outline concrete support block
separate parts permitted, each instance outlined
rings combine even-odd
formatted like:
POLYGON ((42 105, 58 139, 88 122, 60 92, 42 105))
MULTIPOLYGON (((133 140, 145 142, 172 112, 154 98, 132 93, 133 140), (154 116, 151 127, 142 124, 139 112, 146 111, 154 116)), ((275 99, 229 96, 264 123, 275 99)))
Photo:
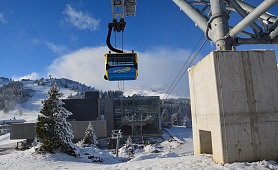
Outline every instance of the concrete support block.
POLYGON ((213 158, 216 163, 231 163, 237 161, 257 161, 262 159, 278 161, 278 76, 276 56, 274 51, 268 50, 260 50, 255 51, 213 51, 188 71, 189 77, 191 104, 194 147, 194 154, 213 153, 213 158))

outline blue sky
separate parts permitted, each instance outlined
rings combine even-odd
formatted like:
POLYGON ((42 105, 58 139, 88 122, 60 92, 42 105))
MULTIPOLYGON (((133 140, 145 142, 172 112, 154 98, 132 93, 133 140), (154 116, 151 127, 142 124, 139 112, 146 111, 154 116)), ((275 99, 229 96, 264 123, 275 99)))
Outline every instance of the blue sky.
MULTIPOLYGON (((107 24, 112 21, 111 6, 111 0, 61 0, 57 1, 53 0, 0 0, 0 54, 1 58, 0 67, 0 76, 17 79, 24 77, 37 78, 46 77, 50 74, 58 78, 62 77, 72 79, 104 90, 117 88, 117 82, 108 82, 103 79, 104 71, 104 53, 109 52, 106 46, 107 24)), ((138 80, 126 82, 126 88, 143 85, 157 87, 170 85, 203 33, 171 0, 137 0, 137 11, 135 17, 125 17, 127 24, 124 34, 124 47, 125 51, 135 50, 139 55, 139 75, 138 80)), ((215 46, 211 43, 207 42, 196 59, 196 62, 213 50, 215 50, 215 46)), ((242 50, 247 49, 273 49, 277 51, 277 46, 273 45, 254 45, 252 46, 241 46, 236 49, 242 50)), ((188 88, 187 76, 184 76, 179 86, 188 88)), ((277 15, 277 5, 269 11, 277 15)), ((249 0, 252 4, 256 5, 262 2, 257 0, 255 2, 249 0)), ((112 34, 112 43, 114 46, 114 34, 112 34)), ((119 39, 116 44, 122 44, 119 39)), ((118 39, 122 34, 117 34, 118 39)))

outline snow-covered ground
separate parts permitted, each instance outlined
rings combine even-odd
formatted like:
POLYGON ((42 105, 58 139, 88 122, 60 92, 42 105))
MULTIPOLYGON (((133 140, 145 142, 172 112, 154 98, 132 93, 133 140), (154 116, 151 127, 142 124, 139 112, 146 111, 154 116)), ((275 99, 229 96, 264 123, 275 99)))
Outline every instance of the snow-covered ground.
POLYGON ((196 170, 205 169, 218 170, 228 169, 226 170, 232 169, 236 170, 241 169, 278 169, 277 163, 273 161, 269 161, 261 160, 263 161, 249 163, 245 162, 229 164, 216 164, 213 162, 212 155, 206 154, 194 156, 193 154, 192 137, 192 130, 181 126, 176 126, 164 131, 163 137, 167 139, 170 133, 176 140, 166 140, 158 144, 145 145, 144 149, 138 150, 136 152, 133 159, 127 161, 126 155, 119 152, 119 156, 117 159, 111 151, 98 149, 94 150, 90 148, 84 148, 80 150, 81 156, 77 158, 61 153, 51 154, 36 154, 34 148, 23 151, 10 150, 9 152, 5 151, 5 147, 10 146, 17 141, 10 141, 5 134, 5 136, 0 136, 0 169, 19 169, 23 170, 28 169, 28 170, 61 169, 83 169, 81 170, 94 169, 104 170, 113 169, 125 170, 132 169, 152 169, 156 170, 170 169, 168 170, 177 169, 185 170, 190 169, 196 170), (87 155, 93 155, 101 157, 105 160, 101 163, 92 161, 87 155), (153 150, 159 150, 159 153, 152 153, 153 150))
MULTIPOLYGON (((192 129, 180 126, 176 126, 163 130, 163 135, 164 141, 154 144, 146 145, 143 149, 135 151, 134 158, 128 161, 126 154, 120 149, 119 156, 117 159, 111 150, 104 150, 88 148, 80 148, 80 157, 76 158, 62 153, 50 154, 36 154, 34 148, 23 151, 14 150, 17 140, 9 140, 9 134, 7 134, 0 136, 0 170, 11 170, 18 169, 23 170, 27 169, 30 170, 34 169, 38 170, 42 169, 80 169, 84 170, 89 169, 122 169, 126 170, 131 169, 155 169, 159 170, 168 169, 180 169, 184 170, 189 169, 213 169, 236 169, 278 169, 278 166, 276 162, 270 160, 266 161, 265 160, 250 163, 246 162, 229 164, 216 164, 213 162, 212 155, 193 155, 192 129), (96 162, 92 162, 92 159, 87 158, 92 155, 96 157, 100 157, 104 160, 102 163, 96 162), (154 150, 161 152, 153 153, 154 150)), ((32 88, 35 92, 34 96, 25 103, 19 106, 18 110, 12 111, 7 115, 0 111, 0 120, 7 119, 24 119, 28 122, 35 122, 42 106, 41 101, 47 98, 50 86, 41 86, 35 85, 31 82, 24 82, 26 87, 32 88), (23 110, 23 113, 20 117, 19 109, 23 110)), ((65 99, 71 92, 74 96, 74 92, 66 88, 61 88, 61 92, 65 95, 65 99)), ((131 90, 129 95, 133 94, 131 90)), ((146 92, 142 92, 143 96, 146 92)))

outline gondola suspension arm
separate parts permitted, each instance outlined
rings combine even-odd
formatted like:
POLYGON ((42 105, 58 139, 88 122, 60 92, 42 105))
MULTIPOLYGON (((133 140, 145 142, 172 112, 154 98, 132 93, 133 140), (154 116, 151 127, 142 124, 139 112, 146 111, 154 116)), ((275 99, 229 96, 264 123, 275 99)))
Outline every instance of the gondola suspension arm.
POLYGON ((113 19, 113 22, 108 24, 108 32, 106 40, 106 43, 108 47, 111 51, 119 53, 123 53, 123 50, 118 49, 114 48, 111 44, 111 38, 112 28, 115 32, 118 31, 116 32, 120 32, 122 31, 123 33, 126 23, 122 17, 119 22, 115 19, 113 19))

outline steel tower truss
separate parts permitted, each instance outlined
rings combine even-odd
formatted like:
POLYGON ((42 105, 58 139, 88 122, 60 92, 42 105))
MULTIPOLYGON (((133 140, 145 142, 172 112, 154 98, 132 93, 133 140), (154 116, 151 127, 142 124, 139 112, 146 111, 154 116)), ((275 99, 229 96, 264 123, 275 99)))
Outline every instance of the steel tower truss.
POLYGON ((196 0, 192 1, 184 0, 173 0, 198 26, 205 34, 207 38, 215 43, 217 50, 232 50, 234 46, 245 44, 278 44, 278 26, 278 20, 276 16, 267 12, 270 8, 277 4, 278 0, 264 0, 259 6, 255 7, 241 0, 196 0), (233 26, 229 25, 234 22, 229 22, 234 12, 238 13, 242 20, 233 26), (246 28, 250 26, 251 29, 246 28))

